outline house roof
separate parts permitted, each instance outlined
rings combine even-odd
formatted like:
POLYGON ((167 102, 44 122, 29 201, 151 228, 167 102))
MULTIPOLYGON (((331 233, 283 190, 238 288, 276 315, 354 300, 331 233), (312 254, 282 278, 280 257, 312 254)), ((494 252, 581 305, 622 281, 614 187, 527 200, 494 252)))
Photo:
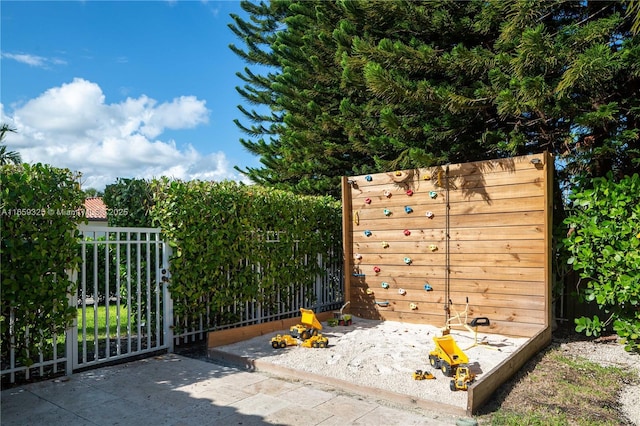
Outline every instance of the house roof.
POLYGON ((101 197, 90 197, 85 199, 84 204, 85 209, 86 213, 86 218, 91 221, 107 221, 107 208, 103 201, 101 197))

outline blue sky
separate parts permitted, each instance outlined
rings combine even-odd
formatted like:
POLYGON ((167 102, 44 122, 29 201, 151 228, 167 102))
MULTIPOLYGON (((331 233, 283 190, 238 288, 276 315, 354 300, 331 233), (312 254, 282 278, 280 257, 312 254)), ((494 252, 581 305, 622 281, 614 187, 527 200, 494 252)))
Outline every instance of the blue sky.
POLYGON ((41 162, 82 172, 83 187, 103 188, 118 177, 150 178, 163 175, 181 179, 238 180, 244 179, 233 167, 257 167, 260 160, 246 151, 238 141, 245 136, 232 121, 237 118, 246 124, 236 106, 244 102, 234 88, 244 83, 234 74, 248 65, 227 47, 231 42, 242 48, 242 43, 228 28, 230 12, 246 17, 238 1, 4 1, 0 2, 1 25, 0 120, 17 129, 17 134, 9 134, 5 140, 9 149, 19 151, 26 162, 41 162))

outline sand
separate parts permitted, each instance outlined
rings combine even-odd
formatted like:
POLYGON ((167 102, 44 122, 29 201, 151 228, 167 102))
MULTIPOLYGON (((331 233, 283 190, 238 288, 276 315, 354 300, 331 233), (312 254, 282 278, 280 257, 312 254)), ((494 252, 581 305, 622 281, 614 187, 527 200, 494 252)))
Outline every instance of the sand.
MULTIPOLYGON (((321 333, 329 339, 329 348, 307 348, 299 346, 289 346, 284 349, 272 349, 270 341, 276 333, 217 348, 221 351, 251 359, 256 359, 276 365, 345 381, 372 388, 408 395, 420 399, 447 404, 465 409, 467 405, 467 393, 463 391, 452 392, 449 387, 450 379, 430 366, 428 356, 435 347, 433 337, 442 335, 441 330, 435 326, 387 321, 368 320, 354 317, 352 325, 331 327, 324 323, 321 333), (434 380, 414 380, 412 376, 414 371, 419 369, 431 372, 436 376, 434 380)), ((474 335, 463 329, 454 328, 451 332, 459 346, 469 358, 469 366, 479 380, 526 342, 528 338, 516 338, 478 332, 478 341, 489 344, 471 347, 474 343, 474 335)), ((282 330, 282 334, 288 334, 290 330, 282 330)))

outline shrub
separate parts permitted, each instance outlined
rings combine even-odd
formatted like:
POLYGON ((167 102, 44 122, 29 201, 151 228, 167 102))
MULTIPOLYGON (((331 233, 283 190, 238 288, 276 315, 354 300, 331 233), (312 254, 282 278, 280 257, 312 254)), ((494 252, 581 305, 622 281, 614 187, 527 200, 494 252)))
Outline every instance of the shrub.
POLYGON ((2 359, 6 360, 12 344, 16 352, 17 359, 25 365, 31 365, 31 356, 37 355, 54 334, 62 334, 76 316, 75 309, 69 307, 68 297, 75 289, 66 271, 76 268, 80 260, 77 253, 78 222, 84 221, 83 204, 84 197, 78 181, 79 177, 68 170, 40 164, 30 165, 25 164, 17 166, 1 166, 2 185, 0 203, 2 214, 0 254, 2 259, 0 296, 1 306, 0 329, 2 340, 2 359))
MULTIPOLYGON (((293 292, 304 291, 309 302, 312 298, 312 287, 317 276, 325 272, 317 263, 317 254, 330 254, 335 247, 340 247, 341 235, 341 215, 340 204, 330 197, 301 196, 278 190, 229 182, 182 181, 162 179, 151 182, 155 204, 151 212, 156 224, 160 226, 174 250, 171 266, 172 275, 170 287, 174 303, 174 312, 179 318, 206 316, 207 300, 214 316, 226 307, 247 302, 260 302, 265 312, 280 312, 285 311, 293 292)), ((217 325, 234 322, 235 318, 215 318, 217 325)))
POLYGON ((616 181, 610 173, 606 178, 592 179, 591 188, 576 193, 571 196, 573 207, 570 215, 565 221, 571 228, 569 236, 563 241, 571 256, 568 261, 580 275, 582 284, 579 288, 580 301, 595 302, 609 317, 603 320, 596 315, 592 318, 583 317, 575 320, 577 331, 596 336, 612 324, 615 332, 624 340, 626 350, 640 350, 640 178, 638 174, 616 181))

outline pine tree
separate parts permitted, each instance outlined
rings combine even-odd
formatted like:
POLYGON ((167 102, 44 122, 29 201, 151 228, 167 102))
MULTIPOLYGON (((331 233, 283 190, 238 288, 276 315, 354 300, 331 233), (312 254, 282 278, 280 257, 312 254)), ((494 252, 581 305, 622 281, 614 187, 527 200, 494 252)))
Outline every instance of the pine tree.
POLYGON ((339 1, 280 1, 243 7, 251 13, 252 25, 237 20, 236 33, 246 39, 247 51, 241 54, 253 64, 273 66, 277 71, 260 77, 246 70, 242 77, 248 84, 241 93, 249 100, 270 108, 270 116, 243 111, 255 125, 243 129, 259 140, 242 142, 253 153, 260 156, 264 167, 245 171, 252 180, 301 192, 338 194, 337 176, 510 156, 547 150, 564 156, 565 172, 580 176, 602 175, 610 169, 625 174, 639 165, 640 39, 630 31, 635 15, 627 13, 628 3, 506 0, 440 1, 339 1))

